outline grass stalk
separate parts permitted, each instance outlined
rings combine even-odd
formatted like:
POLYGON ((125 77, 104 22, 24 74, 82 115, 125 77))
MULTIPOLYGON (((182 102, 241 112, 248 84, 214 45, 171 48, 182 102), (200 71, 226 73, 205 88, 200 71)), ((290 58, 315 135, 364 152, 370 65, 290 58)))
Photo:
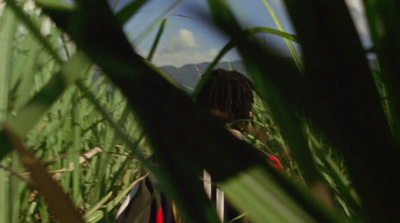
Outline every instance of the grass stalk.
MULTIPOLYGON (((11 70, 10 67, 12 59, 12 44, 16 29, 17 25, 15 16, 12 12, 8 6, 6 6, 0 19, 0 48, 3 50, 0 50, 0 122, 6 120, 8 111, 9 83, 9 74, 11 70)), ((2 169, 0 169, 0 222, 10 222, 14 215, 10 212, 10 208, 9 201, 10 197, 8 196, 10 183, 9 180, 9 174, 2 169)), ((5 161, 1 161, 3 165, 7 165, 5 161)))
MULTIPOLYGON (((301 58, 298 53, 292 42, 289 40, 284 38, 284 40, 289 50, 296 65, 299 70, 300 73, 304 73, 304 65, 301 58)), ((277 15, 267 0, 262 0, 262 1, 268 10, 279 31, 284 32, 285 32, 285 30, 279 19, 277 15)))

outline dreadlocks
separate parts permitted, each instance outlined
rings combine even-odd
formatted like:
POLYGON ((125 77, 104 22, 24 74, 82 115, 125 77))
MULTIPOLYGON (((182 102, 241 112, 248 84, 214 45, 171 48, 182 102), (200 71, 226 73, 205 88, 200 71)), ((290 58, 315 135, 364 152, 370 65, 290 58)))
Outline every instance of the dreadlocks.
MULTIPOLYGON (((237 120, 246 119, 250 119, 252 118, 250 114, 252 110, 252 105, 254 101, 252 84, 248 78, 242 74, 236 71, 229 71, 221 69, 215 69, 212 73, 203 86, 196 98, 197 103, 209 109, 222 111, 228 115, 228 119, 226 120, 228 123, 237 120)), ((238 123, 233 123, 231 127, 240 131, 244 131, 247 122, 242 122, 238 123)))

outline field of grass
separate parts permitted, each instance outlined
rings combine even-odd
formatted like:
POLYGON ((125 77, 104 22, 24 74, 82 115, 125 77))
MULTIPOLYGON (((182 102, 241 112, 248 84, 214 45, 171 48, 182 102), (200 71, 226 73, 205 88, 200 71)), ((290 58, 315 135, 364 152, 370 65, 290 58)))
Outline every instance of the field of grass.
POLYGON ((144 58, 135 52, 121 28, 147 1, 141 0, 133 1, 114 14, 105 0, 76 1, 70 5, 58 0, 20 1, 0 0, 0 159, 0 223, 35 222, 114 222, 116 211, 139 177, 142 170, 149 171, 160 183, 160 187, 176 204, 187 222, 219 222, 216 212, 208 200, 195 173, 206 168, 223 189, 228 199, 254 222, 355 222, 396 222, 399 217, 400 183, 395 180, 399 170, 400 152, 400 97, 399 86, 400 32, 397 27, 400 22, 399 4, 394 1, 377 1, 364 0, 374 48, 367 51, 363 48, 343 0, 317 1, 284 1, 297 33, 292 35, 285 32, 268 1, 262 1, 278 27, 250 27, 243 31, 224 0, 208 0, 214 22, 209 24, 232 38, 224 47, 204 74, 190 96, 150 62, 169 18, 160 18, 158 33, 150 53, 144 58), (271 140, 265 141, 254 135, 247 135, 249 143, 240 142, 231 135, 206 111, 201 110, 192 99, 219 60, 232 48, 237 48, 257 91, 254 123, 261 135, 268 134, 271 140), (253 35, 261 32, 281 36, 292 54, 294 63, 288 63, 271 51, 267 43, 261 43, 253 35), (274 171, 253 147, 278 155, 285 168, 285 176, 274 171), (370 67, 365 55, 372 52, 377 58, 379 70, 370 67), (160 165, 156 165, 148 159, 151 153, 156 154, 160 165), (294 41, 302 46, 302 57, 293 46, 294 41))

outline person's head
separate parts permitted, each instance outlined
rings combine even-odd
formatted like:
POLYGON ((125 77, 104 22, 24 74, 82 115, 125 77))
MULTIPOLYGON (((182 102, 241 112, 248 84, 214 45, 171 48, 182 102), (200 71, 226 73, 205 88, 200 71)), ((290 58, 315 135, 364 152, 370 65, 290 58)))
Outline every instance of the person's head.
MULTIPOLYGON (((227 123, 231 123, 233 121, 245 119, 252 119, 252 105, 254 101, 253 88, 249 79, 242 74, 236 71, 231 71, 220 69, 216 69, 212 73, 196 97, 196 102, 201 105, 211 110, 215 114, 224 119, 227 123)), ((240 131, 244 130, 248 122, 234 122, 230 127, 240 131)))

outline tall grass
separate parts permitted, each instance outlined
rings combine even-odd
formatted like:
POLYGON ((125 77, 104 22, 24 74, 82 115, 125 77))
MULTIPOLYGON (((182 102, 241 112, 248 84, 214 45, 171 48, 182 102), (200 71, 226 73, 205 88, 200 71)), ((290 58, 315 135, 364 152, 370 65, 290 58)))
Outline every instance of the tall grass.
MULTIPOLYGON (((2 39, 5 46, 9 47, 1 61, 5 65, 2 74, 5 93, 2 94, 2 120, 8 118, 11 126, 18 130, 25 143, 46 166, 60 185, 70 196, 80 213, 84 213, 92 207, 85 217, 93 222, 103 219, 112 219, 115 213, 111 213, 119 203, 114 202, 113 198, 120 202, 126 192, 121 194, 122 189, 130 188, 139 170, 137 161, 129 157, 125 149, 125 144, 120 142, 106 120, 106 115, 113 117, 114 121, 129 129, 135 126, 123 96, 115 90, 111 91, 113 87, 100 71, 95 72, 92 66, 83 59, 74 51, 73 47, 61 44, 65 36, 53 24, 47 37, 39 33, 45 17, 33 11, 24 11, 26 17, 19 17, 13 21, 10 17, 23 11, 11 2, 5 9, 2 19, 2 33, 12 36, 2 39), (86 162, 79 163, 80 156, 97 147, 103 148, 101 152, 86 162), (50 56, 59 51, 71 65, 62 66, 60 72, 61 59, 50 56), (79 88, 67 85, 72 83, 79 77, 79 88), (95 105, 87 100, 89 94, 99 105, 95 105), (41 41, 45 41, 51 50, 44 50, 41 41), (21 23, 25 19, 31 23, 28 25, 21 23), (80 79, 80 74, 85 74, 85 79, 80 79), (41 35, 41 40, 34 35, 41 35), (98 210, 103 210, 100 217, 98 210), (19 11, 15 12, 10 5, 19 11), (5 25, 14 22, 13 26, 5 25), (97 205, 101 200, 103 205, 97 205), (26 28, 33 27, 34 31, 26 28), (74 56, 68 59, 69 54, 74 56)), ((1 190, 4 194, 1 200, 2 207, 1 222, 33 222, 39 220, 43 222, 53 221, 51 216, 43 199, 36 189, 2 168, 1 190)), ((12 168, 22 179, 30 179, 30 173, 20 167, 16 155, 8 155, 3 160, 3 166, 12 168)), ((130 137, 137 137, 141 134, 137 132, 130 137)), ((8 152, 2 149, 3 155, 8 152)))
MULTIPOLYGON (((397 57, 399 37, 396 27, 399 22, 395 2, 365 2, 376 54, 380 70, 370 67, 344 1, 285 1, 297 34, 285 33, 267 0, 263 2, 275 19, 279 30, 263 27, 252 27, 242 30, 226 2, 221 0, 208 1, 212 15, 211 25, 232 38, 215 59, 192 94, 196 94, 204 81, 225 53, 235 47, 240 53, 258 94, 254 108, 256 129, 271 140, 265 141, 255 135, 248 135, 249 143, 239 141, 228 133, 215 117, 197 106, 189 95, 150 62, 156 50, 168 19, 163 16, 157 18, 148 30, 159 29, 150 54, 146 59, 138 55, 122 30, 122 25, 137 12, 147 1, 134 1, 115 14, 105 0, 79 1, 69 5, 59 1, 36 0, 38 7, 29 7, 29 1, 18 2, 7 0, 0 19, 0 121, 4 123, 0 135, 0 222, 69 222, 63 212, 87 222, 113 222, 121 201, 137 181, 142 170, 148 170, 160 183, 160 189, 173 199, 187 222, 220 222, 214 207, 209 201, 197 176, 205 168, 224 190, 228 199, 254 222, 392 222, 399 218, 399 184, 395 179, 399 158, 398 123, 397 57), (273 53, 252 34, 261 32, 271 33, 285 38, 296 63, 289 63, 273 53), (286 175, 275 172, 254 147, 276 154, 285 166, 286 175), (303 53, 301 61, 291 42, 299 42, 303 53), (67 194, 65 202, 53 202, 51 198, 62 199, 64 195, 55 193, 61 190, 67 194), (152 152, 161 165, 156 165, 147 159, 152 152), (48 32, 47 17, 53 21, 48 32), (56 189, 47 187, 54 184, 56 189)), ((148 35, 145 31, 135 43, 139 43, 148 35)), ((176 1, 165 12, 169 11, 180 1, 176 1)))

